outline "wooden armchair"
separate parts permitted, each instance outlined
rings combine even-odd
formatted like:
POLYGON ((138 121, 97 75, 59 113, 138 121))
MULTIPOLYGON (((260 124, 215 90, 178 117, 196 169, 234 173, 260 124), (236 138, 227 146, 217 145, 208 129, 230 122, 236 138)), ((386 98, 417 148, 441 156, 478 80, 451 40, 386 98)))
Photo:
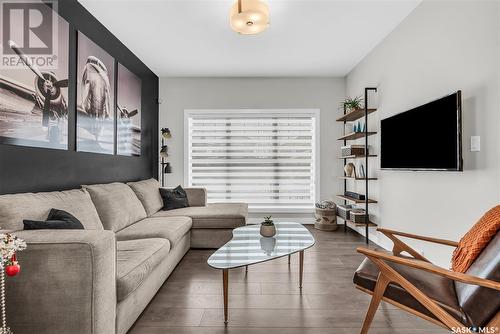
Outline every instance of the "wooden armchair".
POLYGON ((404 242, 398 237, 404 237, 453 247, 457 247, 457 242, 421 236, 379 228, 378 230, 394 242, 392 254, 391 252, 360 247, 356 250, 367 257, 356 271, 353 281, 358 289, 372 295, 371 301, 361 330, 362 334, 367 333, 379 304, 383 300, 426 320, 451 330, 468 328, 489 327, 490 333, 500 333, 500 232, 493 238, 475 261, 465 273, 454 272, 435 265, 404 242), (403 251, 412 256, 401 255, 403 251))

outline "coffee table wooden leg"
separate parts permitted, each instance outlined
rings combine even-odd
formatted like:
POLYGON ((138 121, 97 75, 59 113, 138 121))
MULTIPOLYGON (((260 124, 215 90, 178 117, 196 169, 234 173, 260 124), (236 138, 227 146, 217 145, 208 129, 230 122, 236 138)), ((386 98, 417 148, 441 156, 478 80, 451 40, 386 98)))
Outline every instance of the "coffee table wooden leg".
POLYGON ((291 260, 291 255, 288 255, 288 263, 290 266, 291 260))
POLYGON ((300 251, 299 254, 299 286, 300 290, 302 288, 303 276, 303 267, 304 251, 300 251))
POLYGON ((228 322, 228 269, 223 269, 223 286, 224 306, 224 323, 227 324, 228 322))

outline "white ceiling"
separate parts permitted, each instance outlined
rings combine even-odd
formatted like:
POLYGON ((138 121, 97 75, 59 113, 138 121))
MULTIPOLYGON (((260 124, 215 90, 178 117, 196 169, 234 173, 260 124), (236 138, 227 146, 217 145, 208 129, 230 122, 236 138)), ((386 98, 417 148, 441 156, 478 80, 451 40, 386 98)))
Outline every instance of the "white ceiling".
POLYGON ((78 0, 133 52, 159 76, 344 76, 407 16, 421 0, 364 1, 310 0, 269 0, 271 24, 268 30, 258 35, 249 36, 239 35, 229 28, 228 15, 233 0, 78 0))

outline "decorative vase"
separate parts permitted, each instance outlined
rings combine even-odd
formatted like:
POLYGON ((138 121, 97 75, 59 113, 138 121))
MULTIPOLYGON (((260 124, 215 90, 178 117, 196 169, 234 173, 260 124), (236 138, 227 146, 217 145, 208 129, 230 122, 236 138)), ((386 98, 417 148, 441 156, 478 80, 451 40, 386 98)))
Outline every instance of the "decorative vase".
POLYGON ((356 111, 357 109, 357 108, 350 106, 348 107, 346 107, 346 113, 350 113, 356 111))
POLYGON ((347 177, 354 177, 356 176, 355 171, 355 165, 353 163, 349 163, 344 166, 344 170, 347 177))
POLYGON ((267 225, 261 224, 260 229, 260 234, 264 237, 273 237, 276 233, 276 229, 274 224, 273 223, 271 224, 265 224, 267 225))

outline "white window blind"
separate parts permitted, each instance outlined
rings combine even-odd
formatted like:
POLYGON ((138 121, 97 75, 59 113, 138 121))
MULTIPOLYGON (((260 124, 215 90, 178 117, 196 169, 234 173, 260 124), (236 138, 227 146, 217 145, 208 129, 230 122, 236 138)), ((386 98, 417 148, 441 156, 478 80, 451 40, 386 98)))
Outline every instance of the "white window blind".
POLYGON ((309 210, 314 208, 317 176, 317 125, 319 114, 316 110, 253 110, 195 111, 186 111, 185 117, 186 129, 186 168, 187 184, 191 186, 200 186, 208 188, 208 202, 246 202, 253 211, 260 209, 309 210))

